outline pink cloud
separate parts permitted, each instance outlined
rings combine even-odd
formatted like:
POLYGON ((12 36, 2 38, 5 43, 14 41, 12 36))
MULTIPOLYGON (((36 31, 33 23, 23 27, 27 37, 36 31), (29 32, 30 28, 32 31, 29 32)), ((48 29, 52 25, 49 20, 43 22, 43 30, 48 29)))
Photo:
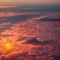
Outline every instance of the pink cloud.
POLYGON ((13 8, 18 6, 0 6, 0 8, 13 8))
POLYGON ((31 15, 38 14, 42 14, 39 12, 32 12, 34 13, 30 12, 26 12, 22 13, 12 12, 0 12, 0 17, 8 17, 17 16, 21 15, 19 16, 24 15, 31 15))
MULTIPOLYGON (((34 20, 40 20, 38 19, 48 17, 44 15, 44 16, 35 17, 31 19, 28 19, 28 20, 24 22, 20 22, 12 25, 10 28, 11 29, 7 29, 0 33, 0 34, 4 35, 8 34, 6 35, 11 35, 11 34, 14 36, 5 37, 1 36, 3 37, 0 37, 1 38, 0 43, 0 51, 1 55, 0 56, 0 60, 2 60, 2 57, 3 55, 6 60, 12 60, 16 58, 16 60, 23 59, 28 60, 29 58, 32 59, 33 58, 37 60, 38 59, 43 59, 44 60, 45 59, 46 60, 48 56, 50 60, 54 58, 50 57, 54 54, 57 54, 57 55, 60 54, 58 51, 60 51, 59 48, 58 50, 56 46, 56 49, 53 47, 57 44, 58 47, 58 44, 60 44, 60 41, 58 37, 60 29, 58 25, 59 23, 60 25, 60 22, 40 22, 38 23, 34 20), (38 45, 37 47, 37 45, 27 44, 22 44, 22 43, 31 38, 32 38, 35 37, 40 41, 43 41, 53 39, 55 43, 56 40, 58 42, 56 43, 43 45, 42 47, 42 45, 38 45), (3 47, 2 49, 2 45, 5 43, 3 43, 5 39, 9 41, 13 44, 14 48, 13 51, 12 51, 7 54, 5 53, 3 47), (21 36, 26 37, 28 37, 26 39, 22 40, 20 38, 21 36), (52 50, 56 50, 56 52, 54 53, 54 51, 52 50), (41 56, 38 56, 39 55, 41 56), (33 57, 34 56, 36 57, 33 57)), ((7 24, 3 24, 1 25, 6 25, 7 24)), ((29 14, 31 13, 26 13, 29 14)), ((10 24, 9 22, 8 24, 10 24)), ((0 26, 2 27, 4 26, 0 26)))
POLYGON ((59 12, 57 13, 53 13, 48 15, 48 17, 53 18, 60 18, 60 13, 59 12))

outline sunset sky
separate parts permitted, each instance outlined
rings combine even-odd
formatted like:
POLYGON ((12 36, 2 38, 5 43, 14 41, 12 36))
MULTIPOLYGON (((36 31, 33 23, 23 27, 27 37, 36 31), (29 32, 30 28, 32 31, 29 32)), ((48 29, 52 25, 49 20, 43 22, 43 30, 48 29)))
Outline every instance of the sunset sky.
POLYGON ((3 4, 10 4, 8 3, 13 4, 60 4, 60 0, 2 0, 0 1, 0 5, 3 4))
POLYGON ((0 60, 59 60, 60 58, 60 0, 0 0, 0 60))

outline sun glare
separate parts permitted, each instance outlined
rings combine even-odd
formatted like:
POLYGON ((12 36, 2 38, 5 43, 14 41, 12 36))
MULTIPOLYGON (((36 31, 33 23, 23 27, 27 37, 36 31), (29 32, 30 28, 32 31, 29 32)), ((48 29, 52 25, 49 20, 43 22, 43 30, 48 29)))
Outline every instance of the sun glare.
POLYGON ((12 43, 8 42, 5 42, 4 47, 5 52, 9 52, 13 50, 13 46, 12 43))

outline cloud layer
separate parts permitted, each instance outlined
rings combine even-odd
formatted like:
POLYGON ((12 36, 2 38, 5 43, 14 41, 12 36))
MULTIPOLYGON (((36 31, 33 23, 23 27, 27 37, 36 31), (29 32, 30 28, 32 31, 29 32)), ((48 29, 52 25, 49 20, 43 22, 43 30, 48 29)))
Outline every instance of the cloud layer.
MULTIPOLYGON (((5 12, 5 11, 0 12, 0 60, 30 60, 28 59, 33 60, 51 60, 58 59, 60 54, 60 48, 59 50, 60 43, 60 39, 59 35, 60 37, 59 31, 60 33, 60 22, 56 19, 59 19, 60 19, 60 18, 59 18, 60 14, 59 12, 52 12, 54 13, 50 12, 46 12, 42 11, 38 12, 36 10, 36 13, 34 9, 33 8, 32 12, 28 10, 31 10, 29 8, 27 9, 24 8, 24 10, 23 8, 24 12, 18 12, 18 9, 17 12, 13 12, 12 10, 14 9, 10 8, 9 7, 9 12, 5 12), (14 47, 12 51, 10 52, 6 52, 4 48, 4 45, 6 41, 11 42, 11 43, 13 46, 14 47), (46 18, 48 18, 48 21, 46 21, 46 18), (45 21, 40 21, 43 19, 45 21), (25 11, 27 10, 29 11, 27 12, 25 11), (53 21, 54 20, 52 19, 56 20, 57 21, 53 21), (57 13, 57 17, 56 15, 57 13), (53 20, 51 21, 49 20, 53 20), (33 11, 34 10, 34 13, 33 11)), ((38 10, 38 8, 35 9, 38 10)), ((6 9, 5 7, 4 9, 6 9)))

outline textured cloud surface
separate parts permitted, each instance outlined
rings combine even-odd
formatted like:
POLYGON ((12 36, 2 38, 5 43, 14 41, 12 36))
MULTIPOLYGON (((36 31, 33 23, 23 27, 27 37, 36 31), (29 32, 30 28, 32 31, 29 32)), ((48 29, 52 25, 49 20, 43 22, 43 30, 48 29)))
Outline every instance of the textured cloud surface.
POLYGON ((59 50, 60 46, 60 36, 59 38, 60 34, 60 20, 59 22, 60 18, 60 14, 59 10, 58 12, 53 12, 52 14, 52 10, 47 12, 45 10, 45 13, 43 9, 43 11, 39 10, 41 11, 38 11, 39 7, 38 9, 37 7, 36 10, 34 10, 35 8, 32 9, 32 7, 30 6, 26 8, 22 7, 20 8, 19 6, 18 10, 16 6, 16 8, 10 8, 9 7, 7 12, 4 12, 6 11, 7 8, 1 8, 3 11, 1 12, 0 10, 0 59, 1 60, 56 60, 60 59, 60 48, 59 50), (5 49, 5 44, 8 43, 9 41, 11 45, 12 43, 13 49, 11 51, 7 52, 5 49), (21 12, 22 10, 25 12, 21 12), (29 7, 31 8, 29 10, 29 7), (5 10, 5 11, 4 10, 3 9, 6 9, 5 10), (31 10, 32 11, 28 11, 30 10, 31 10), (16 13, 15 11, 16 9, 16 13), (19 10, 20 12, 18 12, 19 10))

